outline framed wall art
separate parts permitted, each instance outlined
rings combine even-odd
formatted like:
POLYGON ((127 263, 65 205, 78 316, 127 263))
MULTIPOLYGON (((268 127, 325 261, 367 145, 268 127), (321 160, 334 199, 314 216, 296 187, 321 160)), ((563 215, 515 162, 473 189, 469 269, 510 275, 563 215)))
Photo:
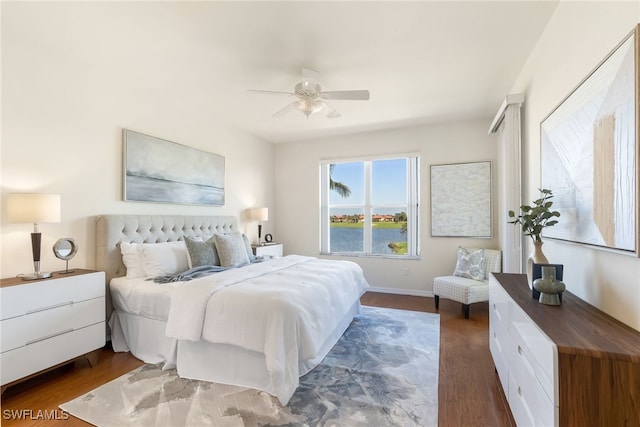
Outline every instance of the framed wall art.
POLYGON ((491 193, 491 162, 484 162, 438 165, 431 165, 431 235, 435 237, 481 237, 488 238, 492 237, 491 193))
POLYGON ((123 133, 124 151, 124 180, 124 201, 135 201, 218 206, 224 205, 225 199, 224 177, 225 173, 225 158, 221 156, 130 130, 124 129, 123 133))
POLYGON ((639 36, 637 27, 541 122, 541 186, 554 192, 554 208, 561 213, 558 224, 544 230, 544 236, 552 238, 623 251, 638 254, 638 132, 638 81, 639 36))

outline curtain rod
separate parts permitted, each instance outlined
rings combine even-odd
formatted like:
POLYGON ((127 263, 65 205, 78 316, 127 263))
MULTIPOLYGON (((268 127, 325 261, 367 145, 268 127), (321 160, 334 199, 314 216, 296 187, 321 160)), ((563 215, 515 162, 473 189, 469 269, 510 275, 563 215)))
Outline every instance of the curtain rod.
POLYGON ((498 110, 489 128, 488 134, 496 133, 498 129, 504 118, 504 113, 508 105, 513 104, 519 104, 521 105, 524 101, 524 94, 508 94, 505 98, 498 110))

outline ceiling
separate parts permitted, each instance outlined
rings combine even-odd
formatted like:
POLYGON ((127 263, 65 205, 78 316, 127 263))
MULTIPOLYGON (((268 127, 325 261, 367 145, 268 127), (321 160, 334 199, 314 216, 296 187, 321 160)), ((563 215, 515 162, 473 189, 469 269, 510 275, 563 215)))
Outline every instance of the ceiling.
POLYGON ((232 73, 220 93, 224 107, 220 112, 230 122, 266 140, 277 143, 410 125, 466 119, 489 118, 487 125, 511 87, 544 29, 557 4, 549 1, 471 2, 428 2, 271 2, 213 5, 210 15, 199 16, 197 24, 204 28, 221 26, 220 32, 229 36, 210 38, 211 50, 223 48, 232 73), (291 91, 300 78, 301 66, 317 70, 324 90, 369 89, 371 101, 332 101, 331 105, 343 115, 338 119, 328 119, 321 115, 307 117, 295 110, 280 119, 271 115, 293 101, 290 97, 250 93, 246 89, 291 91))
POLYGON ((487 119, 487 126, 517 77, 555 9, 558 1, 450 1, 374 2, 352 1, 225 2, 213 1, 187 2, 117 2, 23 3, 25 8, 37 8, 38 13, 30 15, 31 22, 17 20, 20 8, 15 8, 11 19, 2 20, 26 37, 50 45, 57 55, 73 55, 81 66, 91 64, 94 79, 123 74, 120 80, 128 79, 137 99, 146 95, 148 104, 170 102, 183 108, 184 114, 199 115, 276 143, 300 141, 343 134, 457 120, 487 119), (343 115, 335 120, 313 114, 308 120, 301 112, 293 111, 281 118, 272 118, 273 114, 294 100, 290 97, 252 93, 248 89, 291 91, 299 80, 301 67, 318 70, 323 89, 327 91, 369 89, 370 101, 332 101, 331 105, 343 115))

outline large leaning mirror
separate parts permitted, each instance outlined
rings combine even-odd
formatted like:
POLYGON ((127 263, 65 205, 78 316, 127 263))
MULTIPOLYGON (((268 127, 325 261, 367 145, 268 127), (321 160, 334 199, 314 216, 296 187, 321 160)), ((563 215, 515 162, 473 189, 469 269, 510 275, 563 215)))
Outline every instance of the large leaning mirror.
POLYGON ((65 271, 61 271, 62 274, 72 273, 74 271, 68 269, 68 261, 74 257, 78 251, 78 247, 74 239, 70 238, 61 238, 56 241, 53 247, 53 252, 56 257, 62 260, 66 260, 66 266, 65 271))

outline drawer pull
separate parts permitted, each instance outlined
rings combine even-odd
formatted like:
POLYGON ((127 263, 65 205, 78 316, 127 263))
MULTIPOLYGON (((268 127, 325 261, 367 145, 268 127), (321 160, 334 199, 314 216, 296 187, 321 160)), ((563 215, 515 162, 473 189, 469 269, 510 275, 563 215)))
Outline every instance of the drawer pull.
POLYGON ((493 311, 494 311, 496 316, 499 321, 502 321, 502 318, 501 313, 498 309, 496 303, 493 303, 493 311))
POLYGON ((26 314, 31 314, 35 313, 49 310, 65 306, 73 305, 75 301, 70 301, 62 303, 61 303, 45 307, 43 307, 27 311, 26 314))
POLYGON ((533 378, 537 377, 536 376, 535 371, 533 367, 530 363, 526 356, 525 356, 521 346, 519 344, 517 348, 517 349, 522 361, 523 361, 523 364, 528 372, 531 376, 533 378))
POLYGON ((29 345, 46 340, 51 338, 71 332, 75 329, 71 328, 70 328, 69 329, 55 333, 39 338, 26 342, 25 346, 29 345))
POLYGON ((529 421, 529 425, 535 425, 535 421, 532 413, 527 402, 522 394, 522 390, 519 386, 517 392, 519 396, 522 403, 523 408, 527 417, 529 421))

